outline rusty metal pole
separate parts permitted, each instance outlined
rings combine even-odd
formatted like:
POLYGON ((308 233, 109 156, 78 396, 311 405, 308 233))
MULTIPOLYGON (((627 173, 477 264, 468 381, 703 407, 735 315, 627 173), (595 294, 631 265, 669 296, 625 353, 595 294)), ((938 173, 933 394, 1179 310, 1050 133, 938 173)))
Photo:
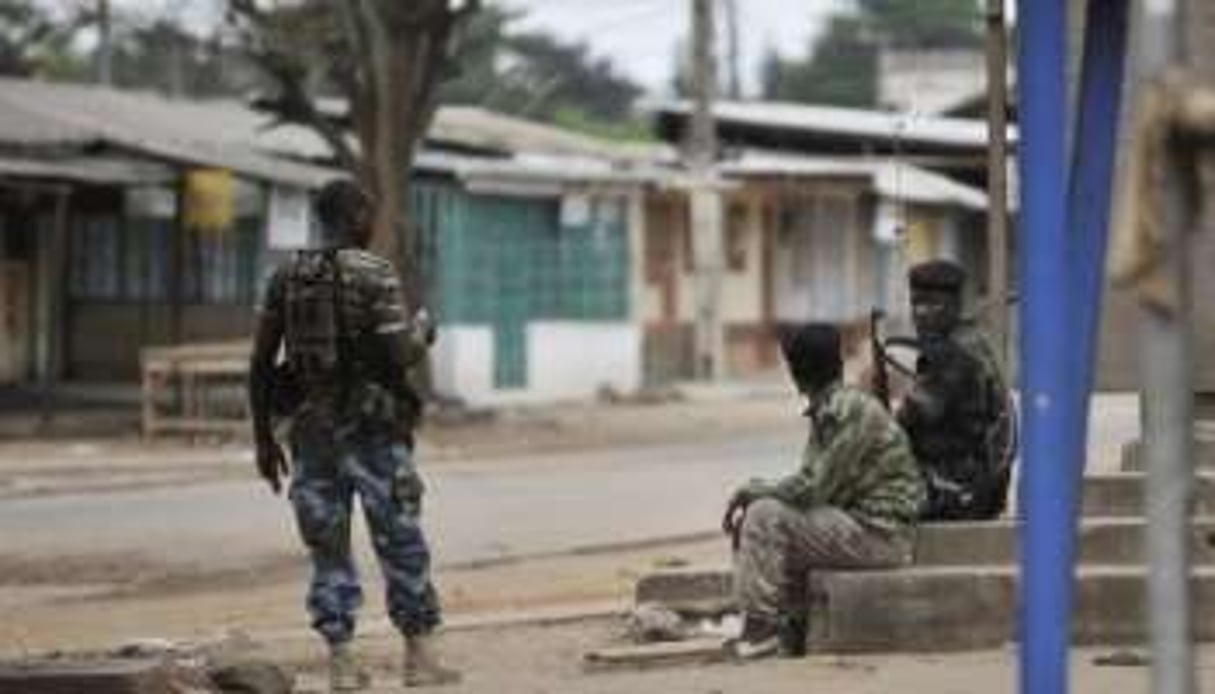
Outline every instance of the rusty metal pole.
MULTIPOLYGON (((1194 218, 1181 171, 1175 160, 1167 165, 1163 185, 1165 233, 1169 243, 1164 265, 1177 300, 1171 310, 1144 304, 1140 310, 1143 435, 1148 477, 1146 499, 1149 572, 1148 590, 1152 646, 1152 691, 1158 694, 1191 694, 1197 690, 1193 641, 1192 594, 1190 584, 1189 526, 1192 504, 1194 464, 1193 437, 1194 389, 1193 382, 1191 269, 1189 225, 1194 218)), ((1140 31, 1139 81, 1157 78, 1186 59, 1186 0, 1150 0, 1144 3, 1140 31)))
POLYGON ((987 21, 988 141, 988 216, 987 220, 989 320, 996 343, 997 356, 1005 373, 1009 374, 1010 356, 1009 303, 1007 299, 1009 288, 1008 232, 1009 228, 1007 171, 1008 87, 1007 79, 1008 45, 1004 0, 987 0, 986 16, 987 21))
POLYGON ((694 94, 689 143, 688 163, 692 179, 691 194, 691 227, 696 286, 695 325, 695 374, 701 380, 719 380, 724 374, 724 337, 721 316, 721 300, 723 265, 721 218, 721 200, 715 174, 717 143, 713 106, 716 90, 716 75, 714 53, 714 0, 692 0, 692 64, 694 94))

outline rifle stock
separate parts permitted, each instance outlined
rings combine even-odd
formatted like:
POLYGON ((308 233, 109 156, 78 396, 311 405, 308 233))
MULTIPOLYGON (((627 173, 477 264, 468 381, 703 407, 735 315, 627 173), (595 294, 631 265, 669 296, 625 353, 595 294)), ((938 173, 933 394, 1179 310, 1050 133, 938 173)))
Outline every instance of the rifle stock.
POLYGON ((880 327, 885 315, 881 309, 873 308, 870 314, 870 332, 871 354, 873 365, 873 387, 875 395, 886 409, 890 410, 890 393, 889 376, 884 347, 881 336, 880 327))

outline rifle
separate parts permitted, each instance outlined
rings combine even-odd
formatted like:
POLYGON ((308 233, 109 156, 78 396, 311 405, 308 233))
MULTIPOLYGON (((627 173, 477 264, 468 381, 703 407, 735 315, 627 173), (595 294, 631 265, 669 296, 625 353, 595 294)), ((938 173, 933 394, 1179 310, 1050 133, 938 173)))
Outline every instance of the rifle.
POLYGON ((873 389, 875 395, 886 409, 890 410, 890 394, 889 375, 885 348, 880 331, 881 322, 885 319, 885 313, 881 308, 873 307, 870 313, 870 334, 871 356, 873 364, 873 389))

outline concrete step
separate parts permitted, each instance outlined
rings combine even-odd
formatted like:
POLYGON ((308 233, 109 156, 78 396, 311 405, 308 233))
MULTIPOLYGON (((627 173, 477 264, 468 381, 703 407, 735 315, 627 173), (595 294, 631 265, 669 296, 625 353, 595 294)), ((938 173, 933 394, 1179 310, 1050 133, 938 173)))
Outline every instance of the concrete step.
MULTIPOLYGON (((919 566, 896 570, 863 572, 822 572, 812 576, 810 595, 810 649, 819 652, 905 652, 950 651, 997 647, 1015 638, 1017 606, 1017 569, 1012 566, 919 566)), ((1077 573, 1074 619, 1074 641, 1078 644, 1124 644, 1145 642, 1148 637, 1146 598, 1146 568, 1120 566, 1082 566, 1077 573)), ((723 608, 730 584, 728 572, 718 569, 684 569, 647 577, 638 584, 637 601, 663 602, 677 609, 723 608), (715 606, 705 596, 716 593, 715 606)), ((1197 640, 1215 641, 1215 567, 1200 567, 1193 572, 1194 600, 1192 616, 1197 640)))
MULTIPOLYGON (((913 556, 916 567, 1007 567, 1015 565, 1018 559, 1017 522, 1008 520, 984 522, 931 524, 920 527, 913 556)), ((638 603, 659 602, 683 612, 714 614, 731 608, 732 581, 730 568, 724 564, 655 571, 642 577, 637 584, 635 596, 638 603)), ((1126 517, 1085 517, 1079 530, 1078 547, 1080 564, 1116 567, 1132 567, 1146 565, 1144 542, 1147 525, 1145 519, 1126 517)), ((1191 556, 1194 567, 1215 567, 1215 516, 1194 517, 1191 528, 1191 556)))
MULTIPOLYGON (((1146 475, 1141 472, 1113 472, 1085 477, 1082 495, 1082 511, 1085 516, 1125 516, 1140 517, 1145 511, 1146 475)), ((1193 513, 1197 515, 1215 515, 1215 471, 1206 471, 1196 475, 1193 513)))
MULTIPOLYGON (((1210 424, 1204 423, 1198 427, 1195 433, 1194 452, 1194 463, 1197 469, 1215 469, 1215 428, 1210 424)), ((1122 449, 1122 455, 1121 466, 1124 471, 1141 471, 1145 469, 1145 461, 1142 441, 1136 440, 1125 444, 1122 449)))
POLYGON ((190 684, 200 684, 197 680, 183 679, 183 673, 174 672, 172 668, 159 661, 131 660, 67 661, 44 660, 38 661, 0 663, 0 694, 66 694, 78 692, 89 692, 95 694, 168 694, 186 691, 190 684))
MULTIPOLYGON (((915 564, 929 566, 954 565, 986 565, 1013 564, 1018 561, 1018 523, 1011 520, 985 522, 946 523, 927 525, 920 528, 915 547, 915 564)), ((1144 540, 1147 525, 1145 519, 1130 517, 1086 517, 1081 524, 1078 541, 1079 559, 1081 563, 1113 565, 1142 565, 1146 563, 1144 540)), ((1191 528, 1191 545, 1192 560, 1195 565, 1215 565, 1215 517, 1194 517, 1191 528)))
MULTIPOLYGON (((821 652, 904 652, 949 651, 997 647, 1016 638, 1017 594, 1017 570, 1012 567, 915 567, 907 570, 864 573, 824 573, 812 582, 810 649, 821 652)), ((1083 566, 1077 573, 1072 641, 1078 645, 1146 643, 1149 638, 1146 569, 1135 567, 1083 566)), ((1215 641, 1215 568, 1207 567, 1194 570, 1192 617, 1196 640, 1215 641)))

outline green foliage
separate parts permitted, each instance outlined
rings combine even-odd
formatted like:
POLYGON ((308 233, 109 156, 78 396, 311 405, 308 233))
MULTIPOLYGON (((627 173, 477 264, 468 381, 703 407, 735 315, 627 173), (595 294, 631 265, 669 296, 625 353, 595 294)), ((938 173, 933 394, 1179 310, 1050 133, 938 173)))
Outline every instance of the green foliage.
POLYGON ((632 118, 620 120, 604 121, 573 107, 563 107, 553 114, 552 120, 554 124, 566 129, 606 140, 620 142, 653 142, 657 141, 649 126, 644 120, 632 118))
POLYGON ((859 107, 872 106, 876 101, 876 73, 877 55, 876 48, 866 35, 862 21, 856 17, 838 16, 833 18, 823 37, 816 45, 810 61, 787 61, 774 54, 770 54, 764 64, 762 79, 765 98, 777 100, 859 107))
POLYGON ((871 22, 874 33, 900 48, 951 48, 980 46, 982 41, 980 8, 975 0, 859 0, 859 5, 863 16, 871 22))
POLYGON ((217 37, 201 37, 191 33, 171 19, 161 18, 145 26, 130 26, 117 35, 113 55, 113 78, 116 85, 131 88, 150 89, 174 95, 197 97, 238 96, 258 85, 258 79, 248 61, 236 51, 222 44, 217 37))
POLYGON ((862 107, 871 107, 876 104, 878 51, 880 47, 934 49, 980 47, 983 41, 978 0, 858 0, 858 12, 835 15, 813 47, 807 60, 786 59, 775 53, 768 55, 761 69, 761 83, 765 99, 862 107))
POLYGON ((600 121, 608 123, 626 119, 641 88, 617 73, 611 61, 593 56, 585 45, 565 42, 547 34, 536 32, 511 32, 510 25, 519 16, 496 7, 487 7, 472 20, 458 59, 459 73, 444 84, 440 93, 441 103, 481 105, 499 111, 552 122, 561 113, 581 113, 590 122, 600 121))
POLYGON ((73 53, 71 44, 82 24, 80 16, 57 21, 40 6, 28 0, 0 0, 0 75, 27 77, 49 77, 72 76, 87 69, 81 58, 73 53))

